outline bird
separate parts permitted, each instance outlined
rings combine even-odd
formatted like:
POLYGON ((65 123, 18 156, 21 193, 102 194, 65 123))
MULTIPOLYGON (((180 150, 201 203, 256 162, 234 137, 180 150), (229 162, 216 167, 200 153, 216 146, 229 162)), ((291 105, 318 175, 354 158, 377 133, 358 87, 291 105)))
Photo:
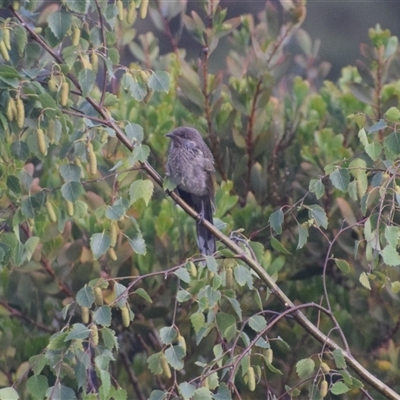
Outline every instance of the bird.
POLYGON ((202 218, 213 224, 214 200, 214 187, 213 176, 215 172, 213 155, 200 134, 196 129, 189 127, 183 126, 175 129, 165 135, 171 140, 169 147, 166 167, 167 171, 167 176, 176 184, 178 195, 202 217, 196 224, 197 232, 197 243, 201 254, 206 255, 211 255, 215 253, 216 249, 215 236, 202 225, 202 218))

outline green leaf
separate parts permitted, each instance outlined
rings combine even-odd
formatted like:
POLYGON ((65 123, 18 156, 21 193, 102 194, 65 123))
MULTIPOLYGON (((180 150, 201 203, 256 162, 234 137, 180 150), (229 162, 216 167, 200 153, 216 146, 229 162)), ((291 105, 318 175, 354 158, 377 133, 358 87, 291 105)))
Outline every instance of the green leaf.
POLYGON ((384 234, 388 244, 396 248, 399 244, 400 236, 400 228, 396 226, 387 226, 386 225, 384 234))
POLYGON ((23 57, 24 51, 26 47, 28 40, 27 35, 27 31, 21 26, 17 26, 13 27, 13 32, 15 37, 15 41, 19 57, 23 57))
POLYGON ((179 391, 182 396, 184 399, 185 400, 190 400, 193 396, 196 389, 197 388, 193 385, 187 382, 183 382, 177 387, 179 387, 179 391))
POLYGON ((90 3, 90 0, 67 0, 66 3, 67 7, 72 11, 79 14, 86 14, 88 11, 90 3))
POLYGON ((205 323, 205 317, 202 312, 196 312, 190 316, 190 318, 194 331, 195 329, 196 334, 198 334, 199 330, 204 327, 205 323))
POLYGON ((107 234, 103 233, 97 233, 92 235, 90 241, 90 245, 93 255, 94 259, 96 260, 107 252, 110 246, 111 241, 110 237, 107 234))
POLYGON ((196 389, 195 393, 193 397, 193 400, 213 400, 213 397, 211 392, 210 389, 209 389, 205 387, 201 387, 201 388, 196 389))
POLYGON ((83 191, 83 187, 81 183, 79 182, 69 181, 62 185, 61 190, 61 192, 64 198, 65 199, 71 202, 76 202, 83 191))
POLYGON ((132 293, 134 293, 138 295, 144 299, 149 303, 151 303, 153 302, 151 298, 146 291, 142 288, 139 288, 132 293))
POLYGON ((335 349, 332 353, 334 357, 335 364, 337 368, 338 369, 342 369, 346 368, 346 362, 343 353, 341 349, 335 349))
POLYGON ((395 122, 400 120, 400 111, 399 109, 395 107, 392 107, 388 109, 384 115, 384 117, 390 120, 395 122))
POLYGON ((100 307, 93 313, 93 320, 96 324, 107 327, 111 325, 111 309, 108 305, 104 305, 100 307))
POLYGON ((395 155, 396 156, 400 154, 400 132, 392 132, 390 135, 385 138, 384 142, 384 146, 390 153, 395 155))
POLYGON ((400 264, 400 255, 395 247, 389 244, 383 249, 382 254, 383 259, 384 263, 390 266, 399 266, 400 264))
POLYGON ((49 27, 54 35, 57 39, 62 40, 70 28, 72 19, 72 14, 65 10, 66 9, 61 8, 61 9, 51 13, 47 20, 49 27))
POLYGON ((95 298, 94 297, 93 288, 89 286, 86 286, 79 290, 76 296, 76 300, 78 304, 82 307, 85 307, 90 308, 94 302, 95 298))
POLYGON ((344 192, 348 191, 348 186, 350 182, 350 175, 348 170, 343 168, 339 168, 335 170, 329 175, 332 183, 336 188, 344 192))
POLYGON ((70 388, 65 386, 60 383, 57 383, 53 386, 48 388, 47 392, 46 393, 46 398, 54 400, 74 400, 77 398, 74 391, 70 388))
POLYGON ((213 395, 213 400, 232 400, 232 396, 230 391, 226 384, 227 383, 221 383, 219 386, 217 393, 213 395))
POLYGON ((284 219, 284 215, 282 209, 279 209, 270 215, 269 220, 269 222, 272 228, 277 234, 281 234, 282 232, 282 224, 284 219))
POLYGON ((345 273, 349 273, 351 270, 350 266, 347 261, 335 258, 335 263, 340 270, 345 273))
POLYGON ((169 364, 175 369, 177 370, 181 370, 184 366, 184 364, 182 360, 186 354, 181 346, 171 346, 165 350, 165 355, 169 364))
POLYGON ((170 82, 170 78, 168 73, 163 71, 157 71, 153 72, 149 79, 147 83, 148 83, 149 88, 155 91, 162 91, 167 93, 169 89, 170 82))
POLYGON ((236 335, 237 330, 235 317, 230 314, 222 312, 218 312, 216 316, 216 320, 217 326, 220 331, 225 339, 229 341, 236 335))
POLYGON ((86 68, 82 70, 81 70, 78 75, 78 80, 82 90, 82 96, 85 97, 90 93, 94 86, 96 81, 96 74, 93 70, 86 68))
POLYGON ((166 345, 168 345, 170 344, 177 338, 178 334, 175 328, 173 327, 164 327, 160 329, 160 338, 162 342, 166 345))
POLYGON ((311 205, 307 207, 309 210, 309 218, 313 218, 315 221, 317 225, 321 226, 326 229, 328 225, 328 222, 326 214, 322 207, 318 205, 311 205))
POLYGON ((83 340, 89 337, 91 330, 92 329, 87 328, 84 324, 78 323, 74 323, 76 324, 73 324, 71 329, 68 333, 64 341, 66 342, 72 340, 77 340, 75 339, 83 340))
POLYGON ((142 235, 140 231, 136 230, 135 231, 132 235, 131 233, 129 237, 125 235, 126 236, 129 243, 133 250, 134 251, 138 254, 145 255, 147 250, 146 249, 146 245, 142 235))
POLYGON ((106 217, 112 220, 118 220, 125 215, 126 209, 124 206, 120 205, 115 205, 107 207, 106 213, 106 217))
POLYGON ((146 206, 147 206, 152 196, 154 188, 152 181, 148 180, 137 180, 132 183, 129 189, 130 205, 131 205, 136 201, 139 199, 143 199, 145 202, 146 206))
POLYGON ((387 125, 385 121, 386 120, 380 119, 377 123, 373 124, 368 130, 368 134, 372 134, 373 133, 381 130, 386 128, 387 126, 387 125))
POLYGON ((298 232, 299 236, 298 240, 297 249, 298 250, 304 247, 304 246, 307 242, 309 231, 308 227, 298 224, 298 232))
POLYGON ((278 241, 275 237, 271 237, 271 246, 276 250, 284 254, 290 255, 291 253, 278 241))
POLYGON ((382 145, 379 143, 373 142, 364 147, 367 154, 368 154, 370 158, 374 161, 378 160, 381 156, 382 150, 382 145))
POLYGON ((16 176, 12 175, 8 175, 10 176, 7 176, 6 184, 8 188, 16 194, 20 194, 22 190, 20 185, 19 180, 16 176))
POLYGON ((348 392, 350 389, 345 383, 338 381, 340 382, 336 382, 331 386, 330 391, 332 394, 337 395, 343 394, 348 392))
POLYGON ((319 199, 324 195, 325 191, 325 187, 321 180, 319 179, 311 179, 309 185, 309 190, 316 195, 317 199, 319 199))
POLYGON ((190 275, 186 268, 182 267, 177 270, 174 271, 174 274, 184 282, 186 283, 190 283, 191 279, 190 275))
POLYGON ((138 80, 129 73, 127 73, 122 77, 121 81, 121 85, 125 91, 129 92, 130 96, 132 96, 135 100, 139 101, 143 100, 147 93, 147 89, 144 83, 137 81, 138 80))
POLYGON ((48 388, 48 378, 42 375, 33 375, 28 379, 27 383, 27 387, 31 395, 32 395, 36 398, 40 399, 44 398, 45 395, 48 388))
POLYGON ((312 359, 308 358, 307 359, 303 359, 297 362, 296 365, 296 371, 300 379, 302 379, 306 378, 311 374, 313 373, 315 367, 315 363, 312 359))
POLYGON ((152 373, 158 375, 162 374, 163 371, 160 362, 160 358, 162 357, 163 353, 161 352, 157 353, 156 353, 148 357, 147 361, 148 365, 149 368, 152 373))
POLYGON ((10 147, 11 155, 18 160, 24 161, 28 158, 29 154, 29 149, 26 143, 21 141, 16 141, 12 143, 10 147))
POLYGON ((369 144, 367 135, 364 128, 361 128, 358 133, 358 138, 359 138, 361 143, 365 146, 367 146, 369 144))
POLYGON ((20 399, 20 398, 17 392, 14 388, 10 387, 5 387, 7 388, 0 389, 0 400, 16 400, 20 399))
POLYGON ((67 163, 69 164, 64 164, 60 166, 59 171, 61 175, 66 182, 70 181, 79 182, 81 178, 81 168, 75 164, 71 163, 67 163))
POLYGON ((370 290, 371 290, 371 287, 370 282, 368 276, 366 272, 362 272, 360 275, 359 280, 362 285, 366 288, 370 290))
POLYGON ((215 258, 211 256, 206 256, 206 263, 207 267, 210 272, 217 273, 218 269, 218 266, 215 258))
POLYGON ((265 318, 263 316, 258 315, 250 317, 249 321, 249 325, 254 331, 259 332, 263 331, 266 327, 267 326, 267 322, 265 318))
POLYGON ((40 238, 35 236, 31 236, 25 243, 26 255, 28 261, 30 261, 31 258, 36 248, 40 241, 40 238))
POLYGON ((113 330, 109 329, 110 328, 103 327, 101 330, 101 334, 104 345, 107 349, 111 350, 115 349, 116 351, 119 348, 118 341, 113 330))
POLYGON ((234 268, 234 275, 235 279, 240 286, 244 286, 246 283, 251 290, 253 287, 253 279, 250 270, 246 267, 242 265, 239 265, 234 268))

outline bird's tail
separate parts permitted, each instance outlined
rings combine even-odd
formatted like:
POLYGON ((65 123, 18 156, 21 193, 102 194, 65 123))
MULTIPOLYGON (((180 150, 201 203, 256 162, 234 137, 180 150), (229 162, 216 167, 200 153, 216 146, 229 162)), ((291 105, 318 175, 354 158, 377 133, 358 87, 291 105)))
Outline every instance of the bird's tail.
MULTIPOLYGON (((216 244, 215 237, 208 229, 203 226, 201 221, 197 221, 196 225, 197 229, 197 241, 200 252, 204 255, 211 255, 215 253, 216 249, 216 244)), ((211 201, 209 195, 206 196, 202 196, 200 200, 200 209, 195 210, 200 213, 204 219, 213 224, 213 209, 211 201)))

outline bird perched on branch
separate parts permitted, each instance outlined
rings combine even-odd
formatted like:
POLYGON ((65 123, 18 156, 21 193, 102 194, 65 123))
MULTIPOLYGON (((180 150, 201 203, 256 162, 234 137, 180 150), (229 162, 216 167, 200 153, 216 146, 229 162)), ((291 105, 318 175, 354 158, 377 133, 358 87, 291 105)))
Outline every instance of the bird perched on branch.
MULTIPOLYGON (((213 155, 203 140, 200 134, 196 129, 188 127, 179 127, 165 135, 171 139, 168 153, 167 168, 167 174, 172 181, 177 185, 177 190, 181 198, 206 220, 213 224, 214 198, 214 193, 213 174, 215 170, 213 162, 213 155)), ((201 221, 197 221, 197 241, 200 252, 204 255, 210 255, 214 253, 216 249, 215 236, 202 225, 201 221)))

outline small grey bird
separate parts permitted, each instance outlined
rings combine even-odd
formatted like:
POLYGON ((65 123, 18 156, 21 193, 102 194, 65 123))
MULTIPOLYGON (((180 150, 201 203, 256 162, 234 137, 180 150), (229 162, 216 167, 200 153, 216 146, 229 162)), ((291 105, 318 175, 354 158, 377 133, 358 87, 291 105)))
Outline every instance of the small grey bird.
MULTIPOLYGON (((203 140, 200 134, 196 129, 188 127, 179 127, 165 135, 171 139, 168 154, 168 158, 166 166, 167 170, 167 174, 170 178, 177 186, 178 192, 181 198, 206 220, 213 224, 214 198, 214 193, 213 174, 215 170, 213 162, 213 155, 203 140)), ((197 222, 197 241, 200 252, 204 255, 212 255, 216 250, 215 236, 210 232, 199 222, 197 222)))

